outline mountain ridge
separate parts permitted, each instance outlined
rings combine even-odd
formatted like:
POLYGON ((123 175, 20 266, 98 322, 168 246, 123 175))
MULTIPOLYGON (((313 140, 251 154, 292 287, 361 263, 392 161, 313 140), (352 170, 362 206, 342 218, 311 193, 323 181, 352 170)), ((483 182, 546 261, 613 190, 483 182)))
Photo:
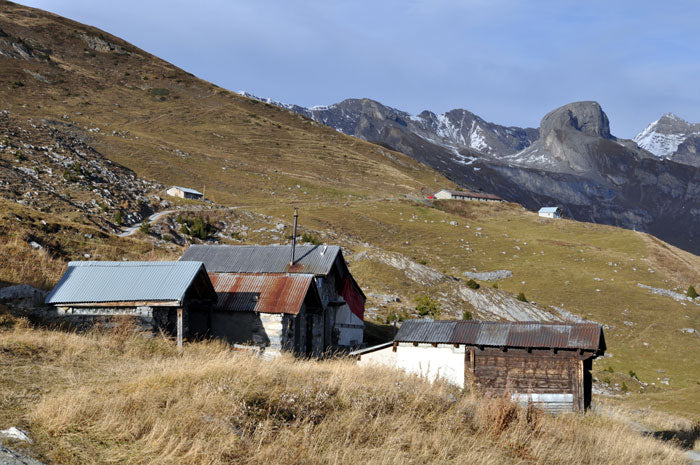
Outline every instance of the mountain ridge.
MULTIPOLYGON (((695 253, 700 253, 700 219, 700 174, 696 166, 681 163, 679 159, 660 159, 630 140, 618 138, 611 134, 608 117, 596 101, 574 102, 551 111, 543 119, 539 129, 506 127, 487 122, 466 110, 455 110, 439 115, 426 111, 414 116, 370 99, 347 99, 338 103, 313 109, 283 104, 287 108, 340 131, 399 151, 437 170, 454 182, 466 188, 490 192, 534 210, 546 204, 561 205, 568 216, 579 220, 605 223, 648 232, 695 253)), ((691 156, 696 147, 694 139, 690 138, 686 142, 691 156)))

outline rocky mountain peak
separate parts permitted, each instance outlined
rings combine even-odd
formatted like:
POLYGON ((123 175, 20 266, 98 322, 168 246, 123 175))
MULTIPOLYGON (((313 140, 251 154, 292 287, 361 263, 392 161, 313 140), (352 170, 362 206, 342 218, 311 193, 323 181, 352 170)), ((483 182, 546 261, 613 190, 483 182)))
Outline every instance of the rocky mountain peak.
POLYGON ((583 101, 568 104, 558 108, 545 115, 541 121, 540 132, 541 137, 545 137, 554 130, 575 130, 590 136, 600 137, 608 139, 614 138, 610 133, 609 122, 608 118, 598 103, 593 101, 583 101))
POLYGON ((633 139, 638 146, 662 158, 667 157, 679 162, 696 166, 700 164, 697 154, 693 149, 700 134, 700 123, 692 124, 672 113, 666 113, 650 124, 633 139))

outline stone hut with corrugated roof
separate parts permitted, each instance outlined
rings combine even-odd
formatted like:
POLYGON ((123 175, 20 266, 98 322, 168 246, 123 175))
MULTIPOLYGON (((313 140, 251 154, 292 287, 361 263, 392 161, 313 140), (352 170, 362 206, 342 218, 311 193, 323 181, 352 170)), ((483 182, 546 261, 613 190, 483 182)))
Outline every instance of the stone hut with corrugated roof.
POLYGON ((181 261, 202 261, 212 277, 217 274, 292 275, 311 275, 322 304, 324 322, 323 347, 327 349, 341 349, 356 348, 362 345, 364 330, 364 313, 366 297, 350 272, 339 246, 319 245, 297 245, 293 253, 291 245, 272 245, 268 246, 250 245, 239 246, 229 245, 191 245, 181 258, 181 261))
POLYGON ((197 320, 198 314, 207 313, 218 298, 202 262, 180 262, 174 261, 150 262, 74 261, 69 263, 66 271, 44 302, 56 308, 59 316, 74 322, 90 322, 116 317, 128 316, 136 318, 143 328, 176 336, 180 346, 184 337, 198 337, 197 329, 189 322, 197 320))

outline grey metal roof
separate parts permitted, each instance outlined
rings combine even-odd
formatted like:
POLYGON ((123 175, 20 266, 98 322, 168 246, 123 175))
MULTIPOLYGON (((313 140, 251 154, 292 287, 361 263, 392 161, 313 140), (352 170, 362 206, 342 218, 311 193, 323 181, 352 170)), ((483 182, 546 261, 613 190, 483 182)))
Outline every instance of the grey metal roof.
POLYGON ((441 343, 449 343, 457 323, 456 321, 409 320, 405 320, 402 324, 397 333, 394 341, 405 342, 418 342, 441 343))
POLYGON ((184 261, 202 261, 209 272, 236 273, 307 273, 322 276, 329 274, 337 256, 341 251, 340 246, 314 245, 296 245, 294 266, 290 266, 291 254, 291 245, 263 246, 246 245, 242 246, 224 245, 191 245, 179 260, 184 261))
POLYGON ((189 193, 197 195, 203 195, 202 193, 194 189, 182 187, 180 186, 172 186, 172 188, 175 188, 187 193, 189 193))
MULTIPOLYGON (((144 301, 182 301, 187 291, 201 272, 208 284, 209 280, 202 262, 123 262, 77 261, 68 263, 68 269, 46 299, 46 304, 57 304, 144 301)), ((215 298, 212 287, 211 294, 215 298)))
POLYGON ((538 211, 541 213, 556 213, 559 209, 560 211, 559 207, 543 207, 538 211))
POLYGON ((602 353, 606 348, 602 327, 595 323, 565 323, 517 322, 453 321, 405 320, 394 339, 398 342, 441 343, 461 344, 479 346, 560 349, 577 349, 590 350, 602 353), (447 334, 450 327, 452 331, 447 334))

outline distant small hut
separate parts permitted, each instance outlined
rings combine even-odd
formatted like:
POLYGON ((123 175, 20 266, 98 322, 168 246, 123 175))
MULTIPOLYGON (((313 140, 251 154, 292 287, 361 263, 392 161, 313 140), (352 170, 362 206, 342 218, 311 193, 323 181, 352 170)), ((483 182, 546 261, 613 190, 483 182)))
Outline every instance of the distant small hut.
POLYGON ((358 358, 360 364, 384 364, 422 375, 432 380, 439 377, 463 388, 473 386, 490 395, 508 394, 515 401, 530 403, 550 411, 582 411, 590 407, 592 384, 591 374, 592 360, 604 354, 606 348, 602 327, 594 323, 571 323, 448 321, 408 320, 403 323, 393 342, 351 353, 358 358))
POLYGON ((77 261, 69 263, 65 273, 46 299, 46 304, 56 307, 59 316, 85 321, 117 316, 135 316, 143 328, 175 335, 180 346, 184 337, 196 336, 194 331, 190 332, 190 317, 199 312, 207 312, 216 301, 216 294, 202 262, 124 262, 77 261))
POLYGON ((166 190, 166 193, 171 196, 186 199, 201 200, 205 196, 200 192, 194 189, 176 186, 174 186, 166 190))
POLYGON ((538 216, 548 218, 557 219, 562 217, 562 211, 560 207, 542 207, 538 212, 538 216))
POLYGON ((437 199, 448 199, 467 200, 489 202, 504 202, 504 199, 496 195, 478 192, 468 191, 462 191, 442 189, 430 197, 437 199))

